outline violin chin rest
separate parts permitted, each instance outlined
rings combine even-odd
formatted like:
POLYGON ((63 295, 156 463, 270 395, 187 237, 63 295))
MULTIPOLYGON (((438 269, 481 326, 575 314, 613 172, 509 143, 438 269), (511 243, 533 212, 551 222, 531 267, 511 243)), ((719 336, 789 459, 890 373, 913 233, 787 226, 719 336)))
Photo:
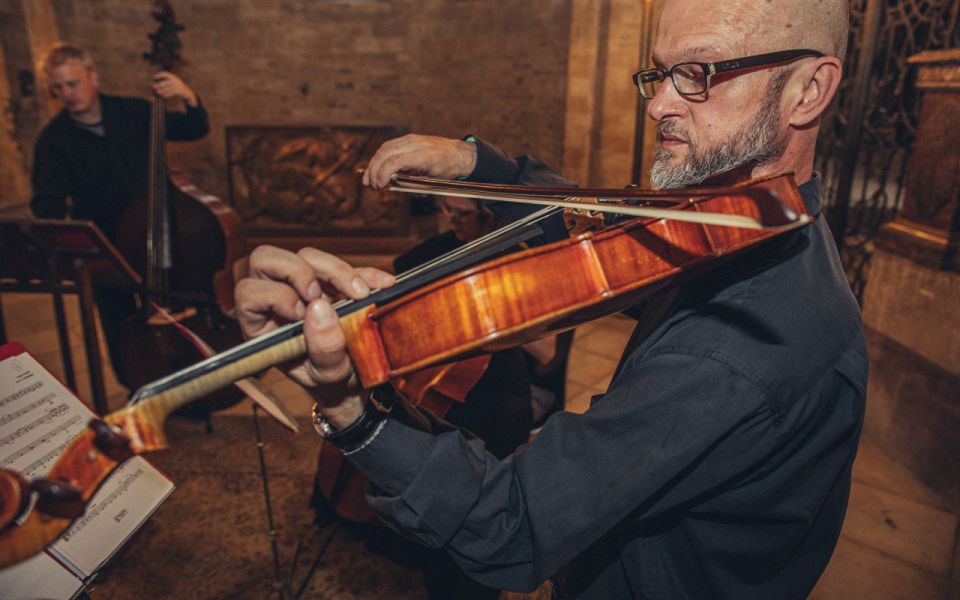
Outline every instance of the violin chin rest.
POLYGON ((10 525, 22 514, 29 504, 30 494, 30 485, 26 478, 18 472, 6 469, 0 469, 0 530, 6 529, 10 525))

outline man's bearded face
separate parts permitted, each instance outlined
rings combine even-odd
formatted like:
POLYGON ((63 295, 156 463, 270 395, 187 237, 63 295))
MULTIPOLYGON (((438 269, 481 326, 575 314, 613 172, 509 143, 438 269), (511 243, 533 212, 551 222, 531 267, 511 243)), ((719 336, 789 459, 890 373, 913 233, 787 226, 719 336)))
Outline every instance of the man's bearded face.
POLYGON ((753 122, 748 122, 725 141, 712 147, 700 147, 676 120, 666 120, 658 122, 658 140, 662 140, 664 134, 672 134, 689 141, 687 159, 676 165, 669 164, 673 156, 673 151, 659 144, 655 153, 655 161, 650 173, 652 186, 657 189, 673 189, 695 186, 714 176, 744 165, 761 165, 779 158, 786 149, 786 131, 780 131, 780 116, 779 99, 789 73, 784 71, 775 75, 768 84, 764 100, 753 122))

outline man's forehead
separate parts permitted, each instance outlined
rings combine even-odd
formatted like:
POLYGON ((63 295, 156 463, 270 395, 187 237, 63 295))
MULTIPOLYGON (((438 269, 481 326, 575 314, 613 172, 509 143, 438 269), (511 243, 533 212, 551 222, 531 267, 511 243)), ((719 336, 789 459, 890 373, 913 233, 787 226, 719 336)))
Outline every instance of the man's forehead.
POLYGON ((727 58, 733 53, 741 53, 749 50, 751 45, 760 41, 764 27, 764 16, 769 8, 764 2, 729 0, 722 2, 711 0, 668 0, 665 4, 659 20, 653 52, 665 55, 669 54, 672 60, 695 60, 711 58, 727 58))
POLYGON ((654 47, 653 54, 654 60, 659 62, 665 60, 675 63, 683 61, 709 61, 729 54, 728 50, 724 48, 722 44, 704 44, 702 39, 695 40, 689 44, 685 44, 681 41, 669 45, 665 44, 659 44, 654 47))
POLYGON ((64 76, 72 76, 76 77, 92 71, 80 61, 75 59, 69 59, 63 63, 54 67, 49 71, 53 74, 56 74, 64 76))

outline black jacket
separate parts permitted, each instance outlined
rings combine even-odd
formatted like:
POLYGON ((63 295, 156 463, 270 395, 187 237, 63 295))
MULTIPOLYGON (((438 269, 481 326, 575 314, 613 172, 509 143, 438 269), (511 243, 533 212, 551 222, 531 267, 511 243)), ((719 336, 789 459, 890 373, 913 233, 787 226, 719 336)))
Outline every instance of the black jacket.
MULTIPOLYGON (((36 145, 32 179, 33 193, 31 208, 35 216, 45 218, 64 218, 67 213, 66 197, 72 198, 72 218, 93 220, 110 239, 115 239, 115 225, 119 214, 131 199, 147 194, 151 104, 143 99, 100 95, 105 134, 104 138, 77 125, 64 109, 43 130, 36 145)), ((210 130, 206 110, 201 105, 182 112, 166 112, 166 138, 175 141, 197 140, 210 130)))

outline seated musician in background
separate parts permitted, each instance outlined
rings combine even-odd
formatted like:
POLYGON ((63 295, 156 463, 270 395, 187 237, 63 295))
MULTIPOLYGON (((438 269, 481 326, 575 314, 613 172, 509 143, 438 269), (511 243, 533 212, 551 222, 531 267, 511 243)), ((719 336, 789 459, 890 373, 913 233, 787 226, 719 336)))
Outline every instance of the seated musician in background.
MULTIPOLYGON (((820 208, 819 176, 812 171, 820 118, 838 90, 847 37, 847 0, 823 0, 814 7, 802 0, 739 1, 667 0, 660 16, 651 67, 636 75, 649 115, 658 125, 658 148, 651 181, 660 188, 727 184, 792 170, 813 223, 774 238, 685 283, 658 294, 637 309, 638 325, 606 394, 596 397, 586 414, 559 413, 550 418, 536 439, 503 461, 488 453, 479 440, 417 411, 398 398, 388 414, 359 385, 344 344, 344 334, 319 281, 351 298, 366 297, 366 290, 391 286, 393 276, 373 269, 356 269, 331 255, 310 248, 295 254, 268 247, 254 251, 249 278, 237 284, 240 324, 251 338, 303 317, 308 356, 287 372, 314 396, 325 433, 369 479, 368 500, 383 521, 421 543, 446 550, 463 569, 486 586, 528 591, 552 577, 557 598, 806 598, 830 560, 842 526, 865 405, 867 358, 859 312, 820 208)), ((412 135, 383 145, 364 175, 374 187, 384 187, 392 174, 407 169, 438 177, 521 183, 546 179, 541 163, 511 160, 485 144, 412 135)))
MULTIPOLYGON (((150 138, 151 103, 142 99, 101 94, 99 75, 91 52, 77 46, 58 44, 49 50, 39 65, 52 95, 63 103, 63 108, 43 129, 35 147, 32 178, 33 194, 30 205, 34 215, 43 218, 92 219, 111 242, 116 240, 116 224, 120 214, 133 199, 147 194, 150 138)), ((184 101, 185 112, 168 111, 166 117, 166 137, 171 140, 197 140, 209 132, 207 113, 195 92, 173 73, 159 72, 153 75, 152 91, 165 99, 179 98, 184 101)), ((116 345, 111 342, 119 324, 136 310, 134 299, 129 292, 98 286, 95 295, 114 369, 121 383, 128 387, 114 354, 116 345)))

